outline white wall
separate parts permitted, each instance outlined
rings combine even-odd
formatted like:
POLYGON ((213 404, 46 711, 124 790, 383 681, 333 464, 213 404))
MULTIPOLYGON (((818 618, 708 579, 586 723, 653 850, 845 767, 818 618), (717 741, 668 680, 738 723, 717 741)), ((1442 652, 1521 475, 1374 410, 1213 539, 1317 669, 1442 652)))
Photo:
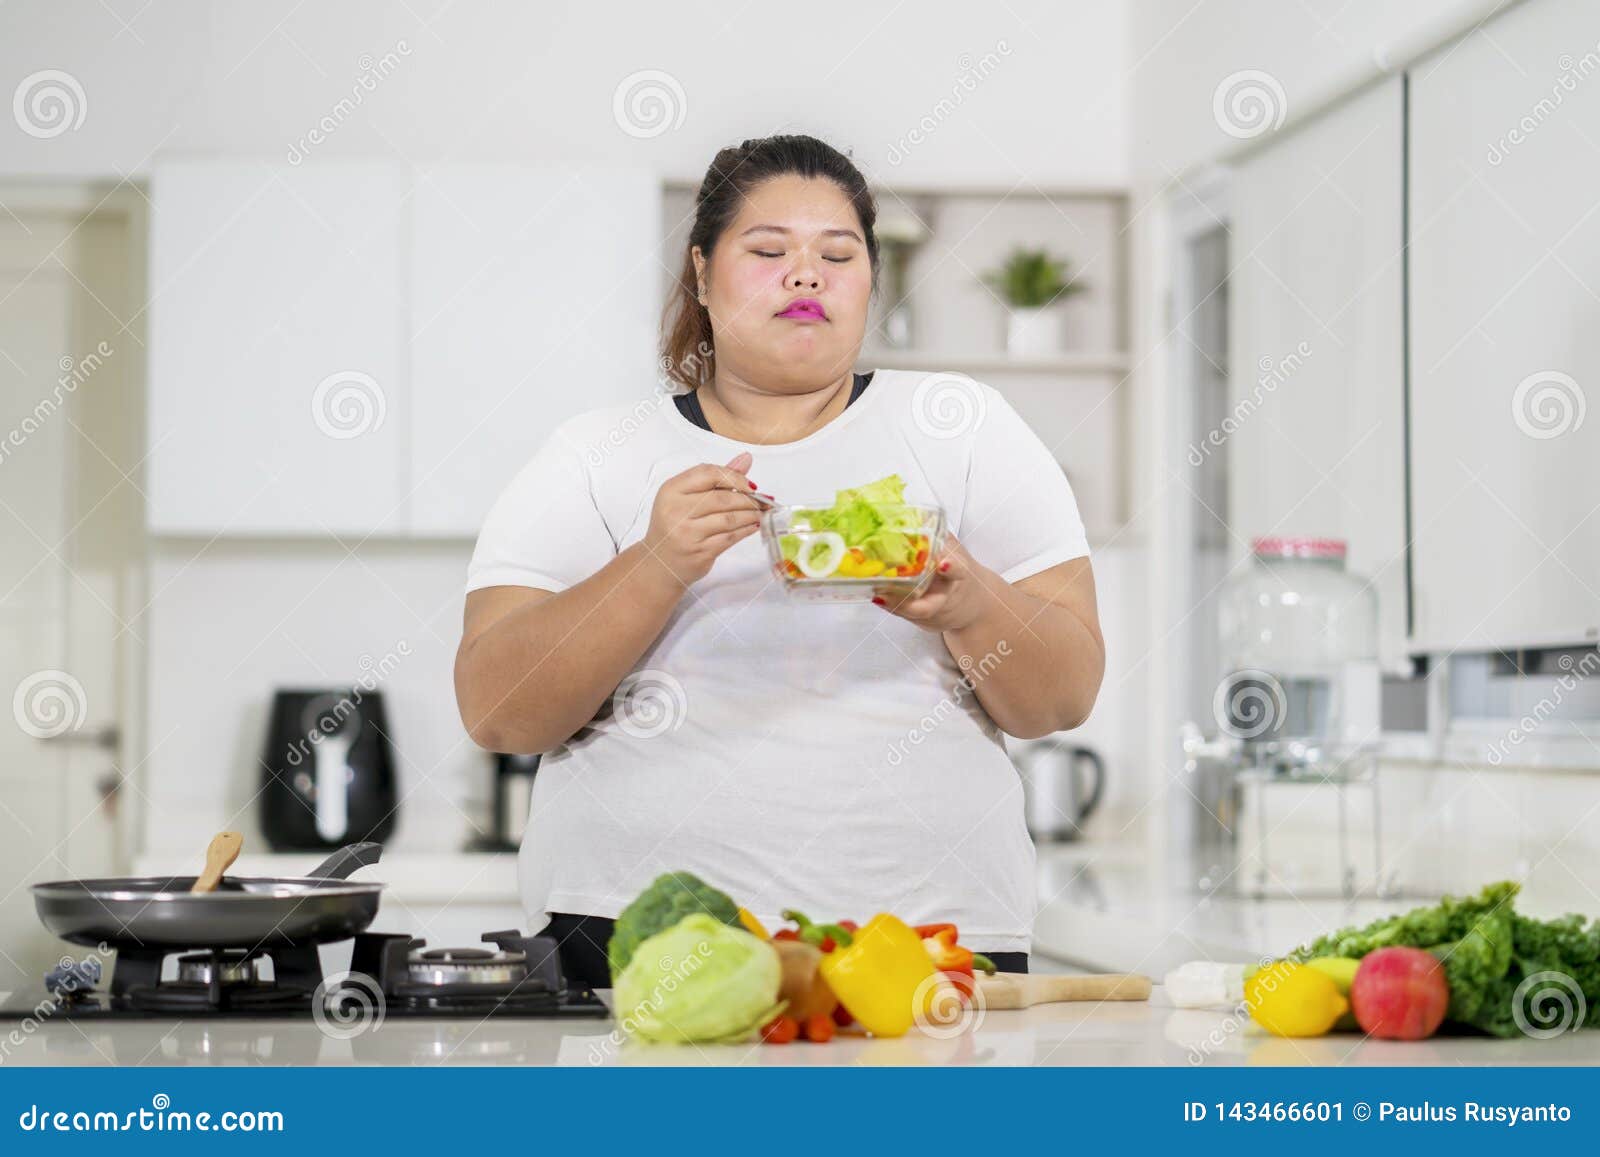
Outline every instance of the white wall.
POLYGON ((139 625, 149 646, 148 736, 151 748, 144 774, 145 851, 203 848, 207 834, 227 825, 245 832, 247 848, 261 852, 256 805, 272 691, 280 687, 351 687, 364 677, 378 678, 398 759, 396 772, 402 802, 393 846, 411 851, 454 851, 480 832, 491 762, 463 731, 455 706, 451 667, 460 633, 468 544, 369 543, 350 552, 336 541, 160 540, 151 553, 150 608, 139 625))
POLYGON ((62 69, 80 80, 88 106, 82 127, 48 140, 35 140, 0 122, 0 174, 112 175, 143 171, 153 151, 283 155, 326 115, 340 121, 314 154, 398 153, 415 160, 562 157, 653 164, 671 177, 699 179, 715 149, 751 136, 787 131, 812 132, 849 149, 884 182, 1118 184, 1125 174, 1125 128, 1121 85, 1123 4, 1021 0, 997 7, 951 2, 887 7, 823 0, 801 8, 694 0, 670 5, 415 0, 411 3, 267 4, 245 0, 168 0, 142 9, 87 0, 14 0, 5 6, 0 75, 8 95, 21 78, 41 69, 62 69), (641 70, 664 70, 682 86, 682 125, 646 140, 627 135, 613 118, 613 94, 624 77, 641 70), (366 56, 375 64, 390 52, 399 62, 345 119, 334 110, 354 90, 366 56), (925 142, 905 149, 904 138, 927 116, 936 124, 925 142), (963 89, 962 74, 985 73, 963 89), (892 164, 897 141, 908 156, 892 164))

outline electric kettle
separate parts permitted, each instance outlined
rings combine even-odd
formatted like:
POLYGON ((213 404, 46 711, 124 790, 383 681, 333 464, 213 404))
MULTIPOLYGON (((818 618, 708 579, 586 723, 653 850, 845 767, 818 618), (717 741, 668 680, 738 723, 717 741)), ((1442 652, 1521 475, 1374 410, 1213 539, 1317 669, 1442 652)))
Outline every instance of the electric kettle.
POLYGON ((1105 764, 1099 754, 1089 748, 1052 739, 1046 739, 1019 745, 1010 754, 1023 782, 1027 831, 1038 842, 1063 842, 1079 839, 1083 833, 1083 826, 1100 802, 1105 784, 1105 764))

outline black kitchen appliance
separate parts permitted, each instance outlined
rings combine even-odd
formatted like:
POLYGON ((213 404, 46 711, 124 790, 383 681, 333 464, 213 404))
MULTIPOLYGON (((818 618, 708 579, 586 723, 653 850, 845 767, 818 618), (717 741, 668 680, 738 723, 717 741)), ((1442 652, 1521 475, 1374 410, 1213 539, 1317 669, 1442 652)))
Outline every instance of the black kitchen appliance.
POLYGON ((533 781, 541 759, 540 754, 494 754, 493 759, 493 774, 491 812, 488 830, 472 843, 472 851, 514 852, 519 849, 529 814, 533 781))
POLYGON ((398 804, 394 757, 381 691, 351 689, 285 689, 275 692, 262 763, 261 830, 274 851, 327 850, 357 841, 384 841, 395 829, 398 804))
POLYGON ((314 943, 259 949, 211 948, 182 953, 121 949, 108 986, 102 987, 99 960, 64 961, 46 975, 44 993, 16 994, 0 1010, 0 1021, 39 1018, 109 1021, 133 1019, 310 1019, 338 1025, 380 1009, 385 1018, 533 1018, 610 1016, 606 1005, 591 988, 566 982, 554 939, 508 931, 484 935, 486 947, 429 949, 424 940, 386 933, 362 933, 355 936, 350 971, 324 978, 314 943), (175 971, 164 968, 170 956, 176 956, 175 971))

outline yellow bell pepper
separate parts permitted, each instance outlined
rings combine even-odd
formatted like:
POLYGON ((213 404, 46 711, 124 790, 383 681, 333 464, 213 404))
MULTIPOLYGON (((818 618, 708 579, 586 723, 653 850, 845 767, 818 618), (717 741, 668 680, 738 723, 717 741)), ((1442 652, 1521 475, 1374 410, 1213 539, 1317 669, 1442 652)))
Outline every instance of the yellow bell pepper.
POLYGON ((850 548, 841 561, 836 574, 851 578, 869 578, 880 574, 886 566, 881 560, 869 558, 858 548, 850 548))
POLYGON ((786 911, 783 916, 800 924, 802 938, 816 943, 831 938, 836 947, 822 957, 819 972, 846 1010, 871 1034, 882 1037, 901 1037, 916 1021, 925 1019, 941 982, 937 970, 917 931, 893 915, 881 912, 854 933, 837 925, 813 925, 797 912, 786 911))
POLYGON ((741 906, 737 911, 738 919, 743 927, 752 934, 764 940, 770 939, 768 932, 755 915, 741 906))

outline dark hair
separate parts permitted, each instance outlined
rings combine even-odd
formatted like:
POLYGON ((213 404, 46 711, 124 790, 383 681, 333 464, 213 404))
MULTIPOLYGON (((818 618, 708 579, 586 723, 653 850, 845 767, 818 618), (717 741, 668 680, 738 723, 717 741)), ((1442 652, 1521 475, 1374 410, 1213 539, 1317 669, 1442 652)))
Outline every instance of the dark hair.
POLYGON ((876 204, 865 178, 848 156, 822 141, 809 135, 779 135, 747 140, 737 147, 724 148, 715 155, 697 192, 694 218, 680 271, 664 310, 661 331, 661 369, 669 379, 691 390, 712 379, 715 358, 710 313, 698 300, 693 248, 699 246, 706 260, 736 215, 742 201, 759 184, 774 177, 791 175, 832 180, 852 203, 862 227, 874 284, 879 270, 879 245, 875 234, 876 204))

